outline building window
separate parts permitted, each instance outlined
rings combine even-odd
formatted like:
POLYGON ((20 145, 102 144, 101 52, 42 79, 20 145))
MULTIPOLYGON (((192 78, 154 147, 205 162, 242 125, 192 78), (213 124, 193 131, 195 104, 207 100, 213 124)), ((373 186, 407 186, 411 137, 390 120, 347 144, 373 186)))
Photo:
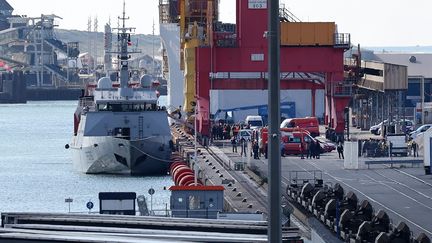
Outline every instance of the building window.
POLYGON ((199 196, 189 196, 189 209, 193 210, 196 209, 201 209, 200 199, 199 196))

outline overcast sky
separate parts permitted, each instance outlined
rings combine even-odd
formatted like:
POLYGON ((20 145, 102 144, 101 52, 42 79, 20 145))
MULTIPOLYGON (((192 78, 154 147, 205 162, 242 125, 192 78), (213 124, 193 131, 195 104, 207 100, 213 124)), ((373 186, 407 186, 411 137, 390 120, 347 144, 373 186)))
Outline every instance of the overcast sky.
MULTIPOLYGON (((432 45, 432 33, 431 29, 432 17, 430 10, 432 6, 432 0, 403 1, 399 0, 364 0, 360 1, 348 0, 280 0, 280 3, 284 3, 288 9, 303 21, 333 21, 337 23, 339 32, 347 32, 351 33, 353 45, 359 43, 363 46, 399 46, 432 45)), ((110 17, 113 24, 117 24, 117 18, 121 13, 123 0, 7 0, 15 9, 14 14, 25 14, 30 17, 35 17, 41 14, 56 14, 64 19, 58 21, 59 28, 70 29, 86 30, 89 16, 93 19, 97 16, 99 24, 99 31, 103 31, 103 26, 110 17)), ((153 19, 156 25, 156 34, 158 34, 158 0, 126 0, 127 15, 131 18, 130 26, 137 27, 137 33, 151 34, 153 19)), ((235 22, 235 0, 221 0, 221 19, 225 22, 235 22)))

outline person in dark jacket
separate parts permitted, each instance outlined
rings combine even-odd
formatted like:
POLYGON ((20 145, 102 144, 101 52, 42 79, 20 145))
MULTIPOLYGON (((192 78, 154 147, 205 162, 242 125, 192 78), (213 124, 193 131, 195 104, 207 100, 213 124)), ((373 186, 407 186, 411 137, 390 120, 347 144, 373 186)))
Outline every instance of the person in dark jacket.
POLYGON ((310 141, 308 141, 305 143, 305 147, 306 159, 309 159, 311 156, 309 148, 310 148, 310 141))
POLYGON ((241 156, 243 156, 243 153, 246 158, 247 150, 247 145, 248 147, 246 139, 243 136, 240 140, 241 152, 241 156))
POLYGON ((343 152, 344 150, 342 142, 339 142, 337 146, 337 150, 339 158, 340 160, 341 158, 344 159, 344 155, 343 152))
POLYGON ((253 153, 254 159, 259 159, 259 147, 257 141, 254 141, 253 144, 253 153))
POLYGON ((237 154, 237 138, 233 136, 231 140, 233 154, 235 151, 237 154))
POLYGON ((418 157, 417 143, 414 141, 413 140, 411 146, 413 151, 413 155, 414 157, 418 157))
POLYGON ((314 147, 315 141, 312 140, 309 144, 308 149, 308 158, 313 159, 311 158, 315 158, 314 151, 314 147))
POLYGON ((314 155, 314 158, 319 159, 320 157, 320 151, 321 153, 320 148, 321 148, 319 143, 320 142, 316 141, 314 143, 314 151, 313 149, 314 153, 313 151, 314 155))

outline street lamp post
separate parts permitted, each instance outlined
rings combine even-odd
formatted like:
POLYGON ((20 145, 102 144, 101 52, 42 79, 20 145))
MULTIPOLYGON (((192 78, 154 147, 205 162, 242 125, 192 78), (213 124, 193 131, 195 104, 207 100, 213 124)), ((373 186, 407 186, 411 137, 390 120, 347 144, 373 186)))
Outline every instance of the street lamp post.
POLYGON ((279 129, 280 121, 280 66, 279 21, 279 0, 268 0, 268 30, 267 34, 268 42, 268 94, 269 116, 268 142, 269 148, 268 158, 269 180, 269 205, 268 209, 269 213, 268 241, 273 243, 282 241, 281 224, 281 171, 280 142, 280 133, 279 129))

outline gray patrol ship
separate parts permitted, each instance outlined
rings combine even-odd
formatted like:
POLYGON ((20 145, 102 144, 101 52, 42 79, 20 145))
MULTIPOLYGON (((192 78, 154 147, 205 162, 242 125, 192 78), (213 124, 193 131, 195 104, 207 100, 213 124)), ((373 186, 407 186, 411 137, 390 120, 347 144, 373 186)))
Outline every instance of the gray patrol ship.
POLYGON ((130 72, 128 67, 130 36, 133 28, 125 27, 125 12, 123 8, 122 27, 118 28, 118 38, 120 49, 118 53, 119 58, 118 63, 120 69, 119 74, 119 83, 113 83, 110 78, 104 77, 98 80, 97 85, 88 85, 86 93, 81 96, 74 117, 74 134, 71 144, 66 146, 72 149, 74 167, 83 173, 99 173, 145 175, 151 175, 166 174, 170 164, 170 157, 173 146, 167 111, 162 107, 158 107, 158 97, 155 89, 149 88, 142 88, 139 83, 130 83, 130 72))

